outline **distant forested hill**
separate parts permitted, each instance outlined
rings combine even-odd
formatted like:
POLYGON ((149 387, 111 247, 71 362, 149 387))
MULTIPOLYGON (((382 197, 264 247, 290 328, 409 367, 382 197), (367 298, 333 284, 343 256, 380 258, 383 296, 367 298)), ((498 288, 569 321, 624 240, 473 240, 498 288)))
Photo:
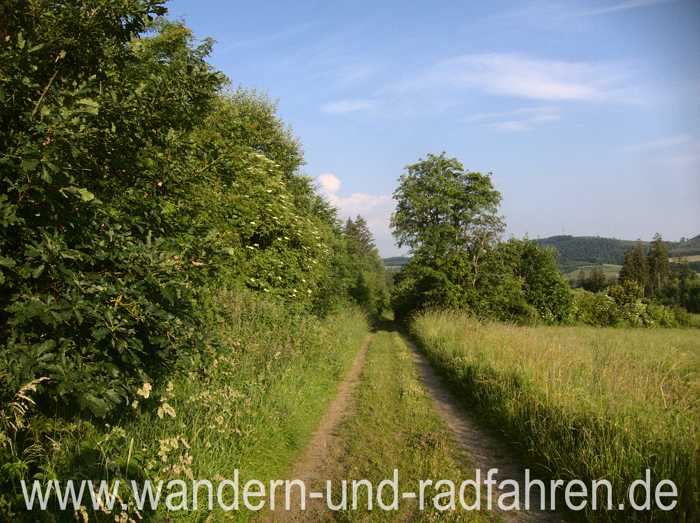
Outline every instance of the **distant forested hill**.
MULTIPOLYGON (((570 273, 582 267, 589 267, 593 265, 619 266, 623 263, 624 252, 637 242, 633 240, 626 240, 593 236, 582 236, 560 235, 537 240, 540 244, 555 248, 559 254, 559 264, 563 273, 570 273)), ((700 234, 692 238, 667 242, 671 258, 687 258, 696 269, 700 269, 700 234)), ((406 264, 410 258, 399 256, 383 259, 385 267, 397 269, 406 264)), ((644 244, 650 243, 644 240, 644 244)))
POLYGON ((686 240, 682 242, 675 243, 670 252, 672 257, 695 257, 700 256, 700 235, 698 235, 693 238, 686 240))
MULTIPOLYGON (((634 240, 625 240, 601 237, 560 235, 537 240, 540 244, 553 247, 559 252, 559 263, 563 272, 571 272, 582 266, 599 264, 622 265, 624 253, 628 248, 636 243, 634 240)), ((700 255, 700 234, 694 238, 678 242, 667 241, 670 257, 694 257, 700 255)))
POLYGON ((401 256, 397 256, 395 257, 383 258, 383 260, 385 267, 401 267, 406 264, 407 264, 410 259, 409 257, 401 256))

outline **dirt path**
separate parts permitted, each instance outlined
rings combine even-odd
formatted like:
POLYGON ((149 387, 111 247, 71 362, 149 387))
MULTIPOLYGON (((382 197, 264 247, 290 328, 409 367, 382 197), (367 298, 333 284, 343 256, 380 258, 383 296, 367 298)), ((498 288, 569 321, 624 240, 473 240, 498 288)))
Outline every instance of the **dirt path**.
MULTIPOLYGON (((404 341, 410 349, 422 381, 434 401, 435 409, 453 434, 457 445, 470 457, 470 465, 481 470, 482 480, 485 479, 486 471, 491 468, 497 468, 499 471, 496 477, 499 481, 505 479, 514 479, 520 486, 521 497, 520 502, 524 503, 524 467, 514 454, 493 435, 481 428, 477 422, 462 409, 424 356, 409 339, 402 335, 404 341)), ((560 514, 540 511, 499 511, 498 514, 506 521, 526 522, 533 521, 558 522, 565 521, 560 514)), ((530 498, 530 507, 540 507, 539 488, 531 488, 532 494, 530 498)), ((497 511, 497 494, 495 490, 492 495, 492 505, 497 511)))
MULTIPOLYGON (((291 472, 287 477, 291 479, 300 479, 305 482, 307 493, 315 489, 319 491, 327 479, 332 478, 340 451, 340 443, 336 431, 343 419, 353 411, 354 403, 354 397, 353 392, 360 378, 371 339, 371 334, 365 340, 344 380, 340 383, 335 397, 327 408, 311 440, 307 445, 302 455, 292 467, 291 472)), ((307 501, 306 510, 282 510, 266 513, 262 519, 266 521, 318 521, 324 519, 323 514, 326 505, 320 501, 307 501)))

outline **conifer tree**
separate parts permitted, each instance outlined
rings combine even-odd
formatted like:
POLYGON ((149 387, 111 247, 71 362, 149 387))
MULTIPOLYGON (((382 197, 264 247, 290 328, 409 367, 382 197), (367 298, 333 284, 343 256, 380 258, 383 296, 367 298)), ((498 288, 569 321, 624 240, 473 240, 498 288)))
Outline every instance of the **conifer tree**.
POLYGON ((668 279, 670 270, 667 247, 660 234, 656 233, 652 242, 647 257, 647 261, 649 276, 647 286, 650 295, 657 295, 668 279))
POLYGON ((646 288, 649 280, 649 271, 645 248, 641 241, 638 241, 632 248, 625 252, 623 265, 620 272, 619 277, 620 284, 629 281, 636 282, 641 288, 646 288))

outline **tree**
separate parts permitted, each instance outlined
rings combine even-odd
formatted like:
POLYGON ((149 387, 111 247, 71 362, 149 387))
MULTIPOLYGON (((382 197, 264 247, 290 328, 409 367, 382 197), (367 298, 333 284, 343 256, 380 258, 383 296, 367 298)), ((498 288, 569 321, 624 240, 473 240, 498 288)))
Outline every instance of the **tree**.
POLYGON ((647 259, 644 245, 639 241, 631 248, 625 252, 624 257, 623 265, 620 271, 619 278, 620 283, 627 281, 631 281, 637 283, 642 289, 647 286, 649 279, 649 272, 647 259))
POLYGON ((449 158, 443 153, 439 155, 429 154, 426 159, 408 166, 399 181, 399 186, 394 194, 397 206, 391 220, 391 225, 399 247, 409 246, 414 256, 420 257, 433 266, 439 265, 440 261, 453 255, 468 256, 471 262, 475 281, 480 260, 487 249, 493 246, 505 227, 497 213, 501 195, 493 186, 489 175, 466 171, 461 163, 455 158, 449 158))
POLYGON ((357 215, 355 220, 348 219, 345 226, 345 234, 352 242, 354 247, 359 250, 359 254, 366 256, 376 253, 376 245, 375 247, 373 236, 366 222, 362 216, 357 215))
POLYGON ((529 240, 512 240, 499 244, 498 239, 505 225, 497 213, 501 195, 494 188, 489 175, 466 171, 457 159, 446 157, 444 153, 438 156, 432 155, 406 168, 394 196, 398 206, 392 218, 392 228, 400 246, 409 246, 414 256, 397 276, 392 296, 392 305, 398 318, 406 317, 414 311, 432 306, 467 309, 477 316, 521 323, 569 321, 571 303, 569 286, 558 270, 555 252, 529 240))
POLYGON ((349 287, 349 293, 359 304, 365 307, 371 316, 378 317, 387 305, 388 297, 388 289, 383 262, 375 245, 372 233, 363 217, 359 215, 353 220, 347 219, 344 230, 347 249, 347 261, 351 269, 350 271, 354 278, 349 287))
POLYGON ((499 246, 499 250, 510 249, 513 254, 509 257, 512 261, 510 269, 522 283, 522 290, 525 302, 536 310, 539 317, 549 323, 567 321, 570 314, 572 299, 568 283, 558 269, 556 253, 553 249, 541 246, 533 240, 512 240, 499 246))
POLYGON ((659 293, 668 279, 670 271, 668 249, 660 234, 658 232, 651 243, 647 257, 647 263, 649 274, 647 285, 650 295, 655 295, 659 293))
POLYGON ((587 282, 588 280, 587 275, 584 269, 579 269, 578 273, 577 274, 575 282, 575 286, 579 288, 586 288, 587 282))
POLYGON ((608 283, 604 272, 601 266, 595 266, 588 275, 582 269, 579 273, 578 280, 578 286, 586 290, 593 292, 598 292, 604 289, 608 283))

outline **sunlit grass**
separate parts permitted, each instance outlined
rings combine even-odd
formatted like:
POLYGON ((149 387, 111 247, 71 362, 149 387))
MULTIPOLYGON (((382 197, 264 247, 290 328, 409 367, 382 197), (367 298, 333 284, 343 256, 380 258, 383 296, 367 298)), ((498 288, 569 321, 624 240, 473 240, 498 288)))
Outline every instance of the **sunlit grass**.
MULTIPOLYGON (((474 470, 465 466, 465 457, 459 453, 445 425, 434 410, 431 400, 418 378, 416 369, 408 349, 397 333, 383 331, 375 335, 371 344, 362 378, 357 390, 355 413, 341 426, 340 435, 344 441, 337 479, 369 479, 376 487, 382 479, 391 478, 394 468, 399 469, 401 490, 418 492, 418 481, 425 479, 451 479, 458 486, 462 480, 473 477, 474 470)), ((399 512, 387 512, 375 509, 370 515, 366 510, 367 502, 364 496, 357 505, 366 509, 336 514, 337 519, 355 521, 486 521, 486 516, 475 512, 457 511, 437 512, 432 505, 432 500, 426 500, 426 510, 419 511, 416 503, 402 501, 399 512)), ((491 520, 495 519, 494 514, 489 514, 491 520)))
MULTIPOLYGON (((447 312, 432 312, 418 317, 413 324, 413 332, 432 361, 450 380, 467 404, 482 413, 483 417, 520 443, 532 461, 553 477, 565 479, 608 478, 614 484, 616 499, 623 499, 628 485, 650 467, 653 481, 671 478, 679 487, 679 510, 668 517, 672 520, 698 517, 698 495, 700 423, 700 334, 694 329, 611 329, 580 327, 521 327, 499 324, 480 323, 466 316, 447 312)), ((614 516, 627 520, 631 517, 628 512, 607 514, 599 512, 593 517, 604 519, 614 516)))
MULTIPOLYGON (((222 308, 217 321, 210 324, 211 343, 205 352, 181 361, 170 382, 141 396, 139 403, 132 406, 134 414, 110 426, 85 422, 58 426, 51 434, 56 439, 54 452, 45 466, 49 477, 68 478, 137 480, 204 479, 213 480, 232 479, 234 469, 240 469, 241 484, 252 478, 264 481, 283 477, 290 463, 302 450, 368 333, 368 323, 359 309, 347 308, 320 320, 307 314, 295 314, 278 305, 247 295, 226 294, 218 297, 216 306, 222 308)), ((163 506, 159 514, 140 513, 142 517, 161 520, 165 517, 198 521, 248 520, 252 513, 207 512, 206 497, 198 510, 167 512, 163 506)), ((116 515, 93 513, 90 507, 89 517, 113 521, 116 515)), ((138 520, 136 510, 131 506, 123 514, 138 520)), ((73 520, 72 512, 62 514, 68 520, 73 520)))

